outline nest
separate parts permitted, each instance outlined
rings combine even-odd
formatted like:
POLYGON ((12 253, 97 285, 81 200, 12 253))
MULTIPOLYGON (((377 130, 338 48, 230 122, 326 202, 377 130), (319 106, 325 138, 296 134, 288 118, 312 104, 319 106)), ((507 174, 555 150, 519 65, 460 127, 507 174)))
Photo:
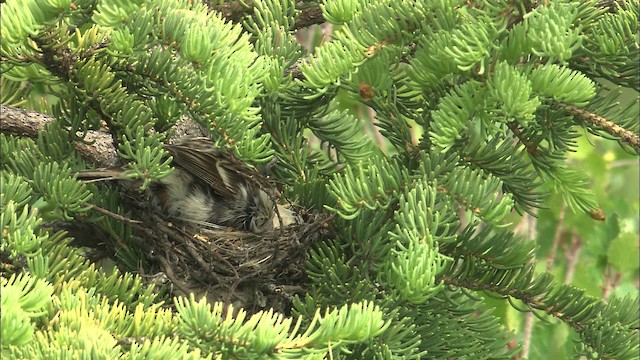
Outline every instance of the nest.
MULTIPOLYGON (((44 225, 54 230, 66 230, 74 239, 75 245, 93 249, 91 256, 96 261, 112 256, 123 247, 136 246, 142 250, 150 264, 139 271, 149 283, 160 283, 168 286, 175 295, 187 295, 193 293, 198 297, 206 296, 210 301, 222 301, 240 306, 249 311, 272 307, 277 311, 288 314, 293 294, 306 292, 305 288, 306 280, 304 268, 308 246, 326 234, 330 217, 325 214, 297 211, 301 222, 263 235, 229 230, 210 230, 194 229, 182 224, 172 224, 170 220, 148 211, 149 201, 138 192, 138 186, 128 186, 122 181, 119 191, 123 204, 136 215, 136 220, 129 219, 96 206, 93 209, 117 220, 128 223, 138 231, 136 244, 112 244, 112 238, 102 229, 87 223, 52 222, 44 225)), ((80 141, 75 144, 77 151, 83 158, 99 167, 116 167, 122 164, 113 143, 112 133, 100 130, 88 132, 86 140, 94 141, 93 146, 80 141)), ((3 106, 1 114, 0 128, 5 131, 26 135, 34 138, 45 129, 45 125, 54 119, 34 112, 3 106)), ((206 129, 185 116, 176 126, 171 142, 183 136, 209 136, 206 129)))
POLYGON ((290 310, 293 295, 305 293, 306 276, 304 269, 308 247, 326 234, 330 217, 325 214, 298 211, 298 223, 264 233, 258 234, 230 229, 217 230, 192 228, 182 224, 175 224, 157 214, 150 214, 139 229, 143 230, 145 239, 136 244, 147 256, 152 266, 145 270, 145 277, 153 283, 162 283, 170 288, 175 296, 193 294, 198 298, 206 297, 209 302, 221 301, 252 312, 268 308, 287 314, 290 310))
POLYGON ((323 212, 314 212, 298 207, 291 208, 295 222, 287 226, 259 234, 231 229, 215 229, 195 227, 166 217, 150 205, 149 195, 140 193, 135 185, 123 181, 118 186, 121 202, 136 218, 131 219, 94 205, 93 210, 117 221, 128 223, 135 231, 128 243, 114 242, 112 237, 94 223, 77 224, 48 224, 53 229, 64 229, 75 239, 74 245, 94 249, 90 256, 95 263, 107 257, 113 259, 115 254, 125 248, 135 248, 147 259, 137 271, 148 284, 160 285, 169 291, 171 296, 188 296, 192 293, 197 299, 206 298, 208 302, 223 302, 237 309, 242 308, 250 313, 271 308, 283 314, 289 314, 294 296, 308 293, 305 262, 308 258, 308 248, 318 240, 327 238, 333 216, 323 212))

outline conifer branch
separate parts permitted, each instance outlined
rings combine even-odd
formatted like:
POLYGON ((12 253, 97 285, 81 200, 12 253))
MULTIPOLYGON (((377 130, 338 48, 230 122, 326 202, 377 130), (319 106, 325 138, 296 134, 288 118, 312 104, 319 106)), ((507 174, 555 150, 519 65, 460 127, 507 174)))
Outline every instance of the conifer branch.
POLYGON ((640 151, 640 137, 635 133, 626 129, 625 129, 611 121, 599 115, 583 109, 578 108, 574 106, 566 104, 562 104, 560 105, 570 114, 587 123, 598 127, 610 134, 620 138, 625 143, 633 147, 636 151, 640 151))
MULTIPOLYGON (((496 293, 509 300, 522 300, 529 315, 553 315, 577 331, 582 339, 576 352, 598 358, 626 358, 637 349, 637 300, 613 297, 606 302, 553 279, 551 268, 563 227, 560 223, 545 273, 535 274, 536 244, 518 237, 506 227, 515 210, 533 213, 544 205, 551 181, 569 208, 582 210, 595 219, 605 219, 585 173, 565 165, 566 154, 576 147, 580 121, 597 135, 639 148, 635 108, 619 106, 620 92, 597 86, 595 79, 604 78, 628 88, 635 88, 637 47, 637 0, 591 0, 583 3, 525 0, 516 6, 472 0, 456 8, 440 2, 237 0, 102 2, 56 6, 51 2, 8 0, 2 4, 2 104, 34 108, 43 93, 57 103, 48 116, 4 105, 0 114, 4 228, 10 249, 27 259, 25 269, 54 284, 56 297, 81 296, 96 306, 86 310, 106 314, 117 299, 130 310, 143 303, 149 321, 136 334, 104 333, 139 343, 144 335, 160 346, 152 351, 184 359, 176 349, 198 349, 203 356, 293 355, 327 350, 329 357, 343 347, 365 359, 384 354, 397 357, 474 358, 509 358, 517 352, 498 317, 479 309, 474 291, 496 293), (73 180, 73 172, 84 165, 78 155, 101 167, 120 166, 124 160, 146 184, 164 177, 170 165, 162 145, 180 136, 210 131, 216 143, 258 163, 278 159, 272 173, 285 197, 295 203, 301 224, 261 236, 218 229, 204 231, 173 225, 174 220, 149 208, 149 197, 134 182, 95 186, 73 180), (91 265, 72 237, 92 239, 88 247, 103 247, 124 268, 154 276, 176 293, 191 293, 217 305, 176 300, 177 314, 156 312, 160 297, 127 273, 104 276, 91 265), (310 50, 296 40, 296 30, 324 22, 337 25, 329 40, 310 50), (360 301, 394 309, 366 336, 353 337, 383 314, 372 308, 315 316, 324 309, 360 301), (353 100, 376 110, 377 142, 364 135, 362 121, 344 110, 353 100), (294 333, 289 331, 293 319, 266 311, 243 324, 243 314, 223 311, 233 301, 252 311, 267 309, 301 317, 294 333), (63 230, 87 224, 99 226, 98 232, 47 234, 60 223, 63 230), (96 292, 63 291, 69 281, 96 292), (327 219, 314 209, 327 209, 343 219, 327 219), (160 344, 160 336, 171 336, 173 344, 160 344), (50 3, 47 9, 28 5, 50 3)), ((15 358, 36 358, 37 345, 12 349, 15 358)), ((576 242, 568 264, 574 270, 580 248, 576 242)), ((121 316, 119 328, 132 328, 131 316, 121 316)), ((136 343, 124 350, 144 358, 136 343)), ((42 345, 57 346, 57 342, 38 335, 42 345)), ((52 313, 44 321, 69 321, 52 313)), ((50 334, 64 334, 64 325, 50 334)))
POLYGON ((542 310, 546 313, 559 319, 566 323, 579 332, 584 329, 584 324, 574 321, 573 317, 563 312, 563 309, 558 308, 557 304, 545 302, 544 297, 549 293, 541 294, 535 294, 512 287, 503 287, 499 285, 489 284, 480 280, 472 279, 459 279, 447 276, 443 276, 442 280, 448 285, 481 291, 494 292, 506 297, 511 297, 520 300, 532 309, 542 310))

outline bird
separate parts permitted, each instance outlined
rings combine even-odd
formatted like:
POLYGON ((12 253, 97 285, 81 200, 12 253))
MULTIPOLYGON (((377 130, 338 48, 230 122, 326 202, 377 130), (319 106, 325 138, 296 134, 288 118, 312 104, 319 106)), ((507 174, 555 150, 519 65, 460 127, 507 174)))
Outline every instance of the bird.
MULTIPOLYGON (((184 137, 171 144, 165 144, 164 148, 172 158, 173 173, 149 185, 153 204, 158 206, 170 218, 209 228, 222 228, 227 227, 237 230, 255 233, 263 233, 274 229, 276 205, 274 199, 275 191, 264 176, 254 168, 247 166, 231 153, 217 148, 211 139, 204 137, 184 137)), ((124 179, 124 168, 107 168, 83 171, 78 174, 79 179, 89 181, 116 179, 124 179)))

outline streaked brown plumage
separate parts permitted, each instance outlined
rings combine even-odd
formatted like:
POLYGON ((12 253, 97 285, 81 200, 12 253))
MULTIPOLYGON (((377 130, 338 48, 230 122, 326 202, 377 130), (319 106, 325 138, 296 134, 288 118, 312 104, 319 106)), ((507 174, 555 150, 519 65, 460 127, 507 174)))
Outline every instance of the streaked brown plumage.
MULTIPOLYGON (((206 227, 231 227, 238 230, 260 233, 273 229, 275 204, 272 199, 271 188, 267 180, 256 170, 247 166, 231 154, 217 149, 211 139, 200 137, 196 138, 186 137, 171 145, 165 145, 165 149, 173 158, 174 173, 153 184, 151 188, 154 199, 170 217, 206 227)), ((91 180, 123 179, 123 169, 97 169, 79 173, 79 179, 91 180)))

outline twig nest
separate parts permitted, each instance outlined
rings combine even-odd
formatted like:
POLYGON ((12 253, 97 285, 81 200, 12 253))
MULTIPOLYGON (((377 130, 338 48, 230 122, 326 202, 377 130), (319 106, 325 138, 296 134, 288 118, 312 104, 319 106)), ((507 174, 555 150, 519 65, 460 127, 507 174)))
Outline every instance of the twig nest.
POLYGON ((145 241, 142 246, 153 265, 150 276, 157 279, 159 272, 167 276, 169 288, 173 288, 175 295, 187 295, 192 292, 196 297, 206 296, 209 301, 221 301, 245 308, 250 311, 270 308, 287 313, 294 294, 303 292, 306 279, 304 267, 308 247, 325 234, 331 217, 323 213, 298 212, 297 214, 298 222, 285 227, 258 234, 230 229, 196 229, 178 224, 173 224, 155 216, 154 237, 156 241, 145 241))

